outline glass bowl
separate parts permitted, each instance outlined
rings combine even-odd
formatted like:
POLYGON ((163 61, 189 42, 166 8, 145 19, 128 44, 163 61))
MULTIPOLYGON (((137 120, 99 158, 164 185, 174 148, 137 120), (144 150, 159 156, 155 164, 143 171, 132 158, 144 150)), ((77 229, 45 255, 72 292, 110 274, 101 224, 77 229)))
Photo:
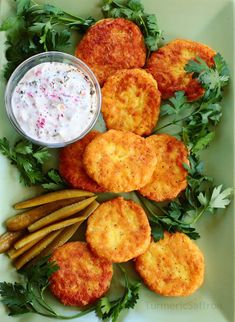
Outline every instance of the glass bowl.
POLYGON ((50 148, 56 148, 65 146, 74 142, 80 139, 86 135, 94 126, 97 120, 100 113, 101 107, 101 92, 99 84, 94 74, 88 66, 84 62, 77 58, 71 55, 60 52, 50 51, 52 52, 47 52, 38 54, 29 58, 19 65, 12 74, 7 84, 5 94, 5 103, 6 111, 10 121, 17 131, 27 139, 38 145, 46 146, 50 148), (96 92, 94 93, 96 101, 96 107, 91 119, 88 124, 79 135, 68 141, 54 142, 47 142, 36 139, 28 134, 22 128, 22 127, 17 120, 13 110, 12 99, 13 94, 15 89, 17 85, 27 72, 34 67, 40 64, 49 62, 56 62, 63 63, 71 65, 75 67, 85 75, 93 85, 92 89, 96 92))

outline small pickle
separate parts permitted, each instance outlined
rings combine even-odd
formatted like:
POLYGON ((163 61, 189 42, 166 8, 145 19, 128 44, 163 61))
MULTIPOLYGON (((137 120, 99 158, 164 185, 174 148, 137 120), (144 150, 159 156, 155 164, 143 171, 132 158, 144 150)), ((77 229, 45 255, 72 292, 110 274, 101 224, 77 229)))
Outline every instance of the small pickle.
POLYGON ((56 201, 43 205, 40 206, 16 215, 8 219, 6 222, 7 229, 11 231, 18 231, 26 228, 33 223, 43 217, 61 208, 77 202, 84 198, 78 197, 80 198, 74 198, 56 201))
POLYGON ((21 209, 28 208, 45 204, 55 201, 72 198, 81 197, 85 197, 94 196, 94 193, 93 193, 86 191, 74 189, 69 189, 65 190, 62 190, 53 192, 38 196, 28 200, 15 204, 14 207, 16 209, 21 209))
MULTIPOLYGON (((83 222, 80 222, 73 225, 63 229, 59 235, 50 243, 40 255, 42 257, 50 255, 55 249, 65 244, 76 232, 80 226, 83 222)), ((93 203, 88 206, 82 215, 85 217, 87 217, 91 215, 99 205, 99 203, 95 201, 93 203)))
POLYGON ((43 228, 26 236, 15 243, 14 246, 15 249, 18 249, 25 246, 27 244, 40 237, 44 238, 43 237, 50 233, 72 225, 79 222, 84 221, 86 218, 82 216, 66 220, 43 228))
POLYGON ((14 248, 9 250, 8 253, 8 255, 12 260, 18 257, 24 253, 29 249, 35 245, 37 242, 43 238, 39 237, 40 238, 36 239, 33 241, 27 244, 23 247, 18 249, 19 250, 14 249, 14 248))
POLYGON ((36 244, 21 256, 14 262, 14 264, 17 270, 24 266, 27 263, 38 255, 39 255, 42 250, 46 247, 59 235, 60 231, 53 231, 47 236, 36 244))
POLYGON ((85 208, 94 201, 97 197, 98 196, 94 196, 94 197, 89 198, 79 202, 62 208, 57 210, 58 211, 53 212, 39 220, 34 223, 28 227, 29 232, 32 232, 37 230, 48 225, 66 218, 71 216, 77 213, 85 208))
POLYGON ((16 240, 20 239, 25 233, 26 232, 20 231, 16 232, 7 232, 1 235, 0 238, 0 253, 3 253, 9 250, 16 240))

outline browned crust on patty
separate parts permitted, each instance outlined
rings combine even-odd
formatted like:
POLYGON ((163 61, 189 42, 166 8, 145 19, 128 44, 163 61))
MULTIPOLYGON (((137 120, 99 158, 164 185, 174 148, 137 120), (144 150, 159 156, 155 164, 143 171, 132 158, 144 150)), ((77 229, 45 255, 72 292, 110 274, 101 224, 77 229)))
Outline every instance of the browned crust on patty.
POLYGON ((102 89, 102 111, 105 122, 108 129, 113 129, 133 132, 139 135, 149 135, 152 131, 156 124, 158 119, 161 99, 161 95, 158 89, 157 84, 152 75, 141 69, 137 69, 125 70, 127 69, 118 71, 107 79, 102 89))
POLYGON ((75 55, 82 60, 93 70, 101 85, 102 85, 107 78, 118 70, 127 68, 144 67, 146 56, 146 50, 143 36, 138 26, 131 21, 121 18, 116 19, 103 19, 89 29, 78 45, 76 49, 75 55))
POLYGON ((112 266, 108 261, 93 254, 85 242, 70 242, 60 247, 54 251, 50 260, 56 262, 59 267, 59 270, 53 274, 50 280, 50 288, 52 292, 64 305, 75 306, 84 306, 93 303, 107 292, 109 288, 113 273, 112 266))
POLYGON ((156 162, 156 157, 154 151, 151 150, 145 139, 133 133, 113 130, 110 130, 96 137, 86 148, 84 153, 83 162, 85 169, 89 176, 108 191, 115 192, 129 192, 140 188, 149 182, 154 170, 156 162))
POLYGON ((82 160, 84 151, 86 147, 96 136, 101 133, 97 131, 92 131, 80 140, 65 147, 60 150, 59 157, 59 171, 61 176, 65 179, 68 184, 74 188, 78 188, 89 191, 94 192, 102 192, 105 190, 100 186, 86 174, 83 164, 82 160))
POLYGON ((196 79, 193 79, 191 74, 186 73, 184 69, 185 66, 190 59, 194 59, 198 56, 204 60, 210 66, 214 65, 213 58, 216 52, 206 45, 194 41, 181 39, 177 39, 170 42, 166 45, 162 47, 156 52, 152 53, 146 67, 148 71, 152 74, 157 81, 159 90, 160 90, 163 100, 173 96, 176 91, 184 91, 187 95, 189 100, 192 101, 198 99, 204 94, 204 90, 196 79))
POLYGON ((183 165, 184 163, 189 164, 188 158, 188 153, 187 149, 183 143, 172 136, 167 134, 159 134, 157 135, 152 135, 146 139, 150 146, 153 152, 155 151, 157 159, 157 163, 151 179, 150 180, 147 185, 146 185, 139 190, 141 194, 148 198, 159 202, 173 199, 177 197, 180 192, 184 190, 187 186, 187 171, 183 165))
POLYGON ((135 264, 136 269, 147 286, 156 293, 165 296, 188 296, 195 292, 203 283, 205 267, 203 254, 196 244, 187 236, 182 233, 178 233, 171 234, 165 231, 163 239, 157 242, 152 241, 147 251, 136 259, 135 264))
POLYGON ((99 206, 89 218, 86 234, 86 239, 92 250, 94 252, 99 256, 103 257, 113 262, 125 262, 140 255, 146 251, 150 243, 150 226, 146 215, 143 209, 136 203, 130 200, 125 200, 120 197, 113 200, 106 202, 99 206))

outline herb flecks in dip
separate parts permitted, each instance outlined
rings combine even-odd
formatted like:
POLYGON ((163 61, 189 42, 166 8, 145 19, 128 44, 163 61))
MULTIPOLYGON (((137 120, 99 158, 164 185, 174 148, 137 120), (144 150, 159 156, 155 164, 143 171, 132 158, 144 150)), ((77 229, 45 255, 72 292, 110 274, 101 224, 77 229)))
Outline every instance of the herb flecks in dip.
POLYGON ((52 62, 46 62, 38 65, 29 70, 19 82, 13 93, 12 100, 12 107, 13 113, 22 131, 29 137, 38 141, 49 143, 60 143, 72 141, 85 131, 93 121, 97 108, 97 102, 96 93, 94 85, 87 75, 75 67, 66 63, 52 62))

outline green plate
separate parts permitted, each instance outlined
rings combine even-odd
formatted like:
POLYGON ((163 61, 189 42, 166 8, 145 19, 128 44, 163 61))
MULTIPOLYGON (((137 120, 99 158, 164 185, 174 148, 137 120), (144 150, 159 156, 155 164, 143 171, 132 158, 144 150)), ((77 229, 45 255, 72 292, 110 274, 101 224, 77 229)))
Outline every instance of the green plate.
MULTIPOLYGON (((218 212, 214 215, 202 219, 198 228, 202 237, 198 242, 205 255, 206 263, 206 270, 205 283, 196 293, 189 297, 183 298, 170 298, 158 296, 144 287, 141 288, 140 299, 134 310, 129 310, 122 313, 119 321, 132 322, 154 321, 165 322, 234 322, 234 211, 232 203, 227 210, 218 212)), ((224 187, 234 186, 234 67, 234 29, 235 1, 227 0, 142 0, 147 12, 157 14, 160 26, 164 31, 165 41, 177 38, 184 38, 199 41, 208 45, 221 53, 229 64, 232 80, 223 101, 224 111, 222 121, 217 130, 215 139, 208 150, 203 154, 208 174, 214 176, 217 183, 224 183, 224 187)), ((1 223, 8 217, 14 213, 11 207, 15 202, 35 194, 36 190, 22 187, 18 179, 18 171, 0 154, 0 203, 1 207, 0 218, 1 223)), ((96 0, 48 0, 49 3, 54 4, 71 12, 85 17, 91 15, 97 18, 101 16, 99 7, 100 1, 96 0)), ((4 80, 1 78, 0 89, 0 137, 5 136, 14 140, 19 137, 10 124, 6 116, 3 97, 5 86, 4 80)), ((29 314, 17 318, 8 317, 5 309, 0 303, 0 322, 44 322, 53 320, 29 314)), ((17 277, 15 270, 6 256, 0 254, 0 281, 14 281, 17 277)), ((14 7, 14 0, 0 0, 0 20, 10 14, 14 7)), ((78 320, 82 321, 99 321, 93 313, 78 320)), ((4 53, 1 49, 0 58, 0 68, 4 63, 4 53)), ((0 32, 0 48, 3 48, 4 40, 4 35, 0 32)), ((70 308, 64 308, 58 305, 66 313, 75 312, 70 308)), ((0 233, 4 232, 4 225, 1 224, 0 233)))

